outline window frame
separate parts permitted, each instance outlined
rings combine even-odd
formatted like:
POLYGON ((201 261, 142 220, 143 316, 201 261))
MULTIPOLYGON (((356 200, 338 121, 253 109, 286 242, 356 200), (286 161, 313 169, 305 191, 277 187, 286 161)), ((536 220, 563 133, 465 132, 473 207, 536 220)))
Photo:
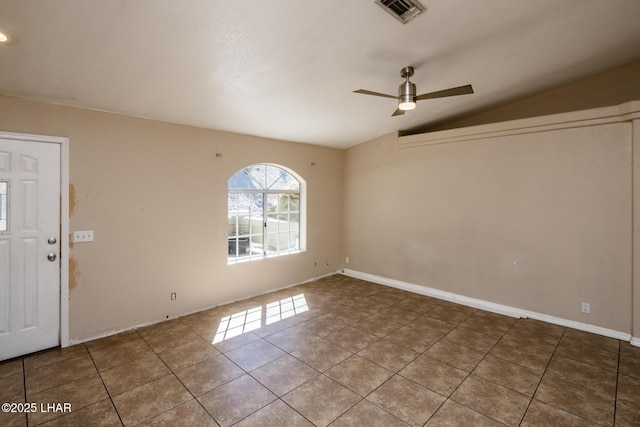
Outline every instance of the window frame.
POLYGON ((231 226, 231 194, 261 195, 262 199, 261 218, 261 232, 259 233, 252 229, 255 219, 252 220, 253 211, 252 207, 253 201, 250 197, 249 205, 249 227, 247 233, 240 233, 240 227, 238 222, 239 216, 236 211, 234 228, 236 232, 234 236, 227 232, 228 245, 228 265, 299 253, 306 251, 306 182, 295 171, 281 165, 270 163, 256 163, 240 168, 229 177, 227 188, 228 193, 227 206, 227 219, 229 230, 231 226), (230 181, 235 175, 251 168, 260 166, 280 169, 289 175, 297 181, 299 189, 243 188, 230 188, 230 181), (275 232, 268 226, 270 217, 269 206, 269 195, 298 195, 298 210, 291 210, 291 196, 287 203, 287 216, 289 220, 292 214, 297 214, 299 217, 297 235, 298 248, 280 250, 280 238, 287 233, 291 239, 291 230, 280 232, 280 215, 283 211, 276 210, 278 224, 275 232), (254 253, 251 249, 254 236, 261 236, 263 245, 261 253, 254 253), (245 256, 240 256, 240 238, 248 237, 249 253, 245 256), (275 251, 268 251, 269 236, 275 236, 277 246, 275 251), (235 239, 235 254, 229 253, 232 243, 232 239, 235 239))

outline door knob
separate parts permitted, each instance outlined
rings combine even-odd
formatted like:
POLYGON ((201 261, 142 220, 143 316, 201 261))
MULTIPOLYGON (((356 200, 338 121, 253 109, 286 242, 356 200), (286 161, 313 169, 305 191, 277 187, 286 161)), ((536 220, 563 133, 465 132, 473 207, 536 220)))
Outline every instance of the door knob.
POLYGON ((48 260, 52 262, 56 260, 57 256, 55 253, 49 253, 47 256, 48 260))
POLYGON ((53 245, 57 242, 56 238, 52 237, 48 239, 48 243, 51 245, 53 245))

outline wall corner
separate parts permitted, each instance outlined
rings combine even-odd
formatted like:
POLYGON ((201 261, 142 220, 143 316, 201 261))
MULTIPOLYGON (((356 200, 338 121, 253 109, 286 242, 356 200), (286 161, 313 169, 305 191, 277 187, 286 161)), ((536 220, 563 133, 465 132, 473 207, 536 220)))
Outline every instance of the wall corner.
POLYGON ((640 347, 640 119, 634 119, 632 122, 632 219, 632 285, 631 293, 632 307, 632 320, 631 324, 633 340, 632 338, 632 344, 640 347))

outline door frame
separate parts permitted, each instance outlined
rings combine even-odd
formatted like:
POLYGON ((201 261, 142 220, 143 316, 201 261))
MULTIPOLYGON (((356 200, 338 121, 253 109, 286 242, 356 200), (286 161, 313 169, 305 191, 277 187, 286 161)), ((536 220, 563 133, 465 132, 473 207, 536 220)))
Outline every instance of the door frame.
POLYGON ((0 138, 16 141, 60 144, 60 235, 59 237, 60 245, 60 334, 59 339, 61 348, 69 347, 69 238, 70 232, 69 209, 69 138, 63 137, 29 134, 6 132, 0 131, 0 138))

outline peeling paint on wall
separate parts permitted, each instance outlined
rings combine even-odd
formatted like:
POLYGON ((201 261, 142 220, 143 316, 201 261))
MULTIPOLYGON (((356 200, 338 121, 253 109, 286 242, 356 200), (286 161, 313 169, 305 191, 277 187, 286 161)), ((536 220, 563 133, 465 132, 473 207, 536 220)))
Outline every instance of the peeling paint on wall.
POLYGON ((80 272, 77 261, 71 257, 69 259, 69 290, 72 290, 76 288, 79 282, 80 272))
POLYGON ((73 184, 69 184, 69 215, 73 217, 75 209, 77 203, 76 201, 75 188, 73 184))

